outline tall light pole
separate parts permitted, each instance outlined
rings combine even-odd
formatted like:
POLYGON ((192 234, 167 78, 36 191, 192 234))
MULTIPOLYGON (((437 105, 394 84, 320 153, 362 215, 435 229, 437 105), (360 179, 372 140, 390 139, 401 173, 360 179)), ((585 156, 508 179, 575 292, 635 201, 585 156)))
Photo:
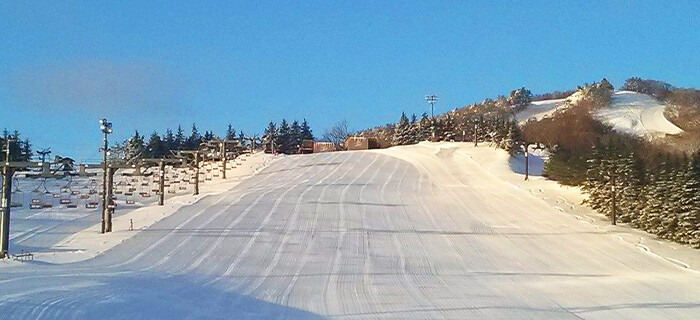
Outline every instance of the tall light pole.
POLYGON ((112 123, 103 118, 99 121, 101 130, 104 135, 103 142, 103 192, 102 216, 101 227, 101 233, 109 232, 111 228, 111 222, 108 216, 109 214, 109 210, 110 196, 108 190, 108 166, 107 162, 108 148, 108 134, 111 134, 113 131, 112 127, 112 123))
POLYGON ((430 103, 431 109, 431 118, 434 119, 434 105, 438 100, 438 96, 436 95, 427 95, 426 94, 425 99, 429 105, 430 103))

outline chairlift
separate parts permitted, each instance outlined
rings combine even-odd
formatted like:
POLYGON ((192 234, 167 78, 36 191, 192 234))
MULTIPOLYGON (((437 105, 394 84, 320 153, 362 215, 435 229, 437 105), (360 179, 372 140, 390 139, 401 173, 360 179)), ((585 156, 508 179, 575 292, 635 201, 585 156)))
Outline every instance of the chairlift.
POLYGON ((22 191, 20 190, 19 186, 19 182, 17 178, 18 177, 13 177, 13 190, 10 192, 13 194, 11 204, 10 202, 10 207, 13 208, 22 207, 24 202, 24 195, 22 191), (17 198, 19 198, 19 201, 16 201, 17 198))
POLYGON ((135 204, 135 202, 134 197, 132 192, 128 192, 126 193, 125 194, 126 198, 125 203, 128 205, 135 204))
POLYGON ((72 203, 71 197, 71 193, 61 193, 59 203, 67 205, 72 203))
POLYGON ((85 203, 85 208, 88 209, 96 209, 99 203, 98 200, 98 196, 96 190, 97 186, 95 180, 92 180, 90 185, 91 189, 89 193, 91 196, 89 200, 85 203))

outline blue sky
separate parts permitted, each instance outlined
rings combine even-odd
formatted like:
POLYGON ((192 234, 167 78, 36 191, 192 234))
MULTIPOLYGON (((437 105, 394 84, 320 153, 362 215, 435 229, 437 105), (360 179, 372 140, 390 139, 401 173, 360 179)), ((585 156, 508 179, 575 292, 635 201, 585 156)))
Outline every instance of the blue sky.
POLYGON ((479 1, 151 1, 66 1, 36 2, 4 1, 0 6, 0 127, 19 130, 39 148, 51 146, 55 153, 86 160, 96 160, 100 137, 97 120, 105 116, 115 123, 114 139, 125 139, 136 129, 145 134, 181 124, 188 131, 194 121, 200 128, 222 134, 228 123, 248 133, 259 133, 269 120, 306 118, 318 136, 333 123, 345 118, 353 130, 395 122, 402 111, 419 114, 428 110, 423 95, 433 93, 441 96, 435 110, 441 112, 508 92, 523 85, 536 93, 567 89, 606 77, 618 87, 630 76, 660 79, 681 87, 700 87, 700 28, 695 18, 700 10, 699 1, 607 1, 533 1, 511 2, 479 1))

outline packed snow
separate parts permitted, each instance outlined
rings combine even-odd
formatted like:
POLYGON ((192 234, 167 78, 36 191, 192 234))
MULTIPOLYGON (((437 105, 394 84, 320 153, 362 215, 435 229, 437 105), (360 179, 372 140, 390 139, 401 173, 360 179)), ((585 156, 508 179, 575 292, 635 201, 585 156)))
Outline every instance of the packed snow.
POLYGON ((662 136, 668 134, 678 134, 684 131, 668 121, 664 115, 664 111, 667 105, 662 104, 651 96, 630 91, 618 91, 613 94, 610 108, 598 110, 596 115, 602 122, 612 126, 615 130, 639 136, 652 137, 662 136))
POLYGON ((556 111, 563 109, 567 107, 566 103, 567 99, 565 98, 563 99, 558 99, 535 101, 528 105, 526 109, 520 112, 516 113, 515 117, 518 122, 522 123, 528 120, 532 119, 537 120, 541 120, 544 118, 552 116, 556 111))
POLYGON ((10 263, 0 266, 2 316, 14 319, 169 319, 178 318, 201 319, 348 319, 696 319, 700 311, 700 274, 696 271, 700 257, 698 250, 654 240, 640 231, 621 226, 610 226, 579 203, 583 199, 578 189, 562 187, 539 176, 533 167, 531 181, 523 181, 521 160, 489 146, 472 147, 469 143, 424 143, 384 150, 341 152, 283 157, 229 190, 186 205, 91 260, 68 264, 10 263))

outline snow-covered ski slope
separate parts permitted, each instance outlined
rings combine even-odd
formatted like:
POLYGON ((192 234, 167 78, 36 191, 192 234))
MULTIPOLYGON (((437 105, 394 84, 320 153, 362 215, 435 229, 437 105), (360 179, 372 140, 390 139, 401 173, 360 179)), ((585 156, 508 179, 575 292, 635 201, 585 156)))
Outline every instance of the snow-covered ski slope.
MULTIPOLYGON (((610 107, 596 111, 595 116, 604 123, 611 125, 615 130, 638 136, 651 137, 662 136, 666 134, 677 134, 683 131, 664 117, 665 105, 660 103, 651 96, 630 91, 616 91, 613 95, 610 107)), ((567 107, 566 101, 575 98, 573 94, 571 98, 550 100, 535 101, 523 111, 516 114, 516 119, 521 123, 533 118, 538 120, 551 116, 557 111, 567 107)))
POLYGON ((618 91, 613 94, 610 108, 598 110, 595 115, 605 123, 610 125, 616 130, 634 135, 652 137, 668 134, 677 134, 682 132, 682 130, 666 119, 664 115, 665 105, 661 104, 651 96, 629 91, 618 91))
POLYGON ((526 109, 520 112, 516 113, 515 117, 517 121, 521 123, 526 121, 532 119, 540 120, 546 117, 552 116, 556 111, 566 107, 566 98, 562 99, 558 99, 535 101, 528 105, 526 109))
POLYGON ((0 266, 0 319, 473 319, 696 319, 700 311, 700 274, 639 248, 637 232, 600 227, 567 211, 579 205, 565 195, 548 194, 537 177, 524 184, 518 164, 509 164, 507 152, 483 146, 475 148, 462 143, 424 144, 378 151, 341 152, 287 157, 272 162, 266 169, 225 193, 204 198, 163 219, 96 258, 73 264, 13 263, 0 266), (633 244, 622 240, 629 234, 637 238, 633 244))

